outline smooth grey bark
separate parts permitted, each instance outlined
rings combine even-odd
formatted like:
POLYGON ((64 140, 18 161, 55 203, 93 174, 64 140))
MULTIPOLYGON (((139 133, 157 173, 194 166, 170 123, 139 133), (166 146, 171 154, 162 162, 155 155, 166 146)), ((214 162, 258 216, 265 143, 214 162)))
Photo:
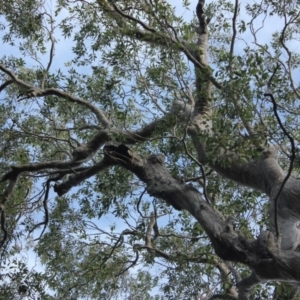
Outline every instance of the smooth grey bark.
MULTIPOLYGON (((154 154, 146 158, 135 153, 124 145, 117 146, 104 146, 105 159, 112 164, 120 165, 133 173, 146 184, 148 193, 152 196, 161 198, 178 210, 186 210, 197 219, 209 237, 216 254, 221 258, 227 261, 238 262, 248 265, 253 271, 254 274, 238 283, 239 295, 239 300, 248 299, 250 288, 262 281, 275 280, 294 282, 300 282, 300 276, 299 268, 300 262, 300 253, 295 251, 300 244, 300 238, 298 226, 299 216, 299 202, 300 188, 296 179, 290 177, 279 198, 279 226, 282 237, 281 246, 277 245, 272 228, 268 231, 262 231, 257 239, 247 239, 241 234, 233 230, 230 222, 226 222, 219 212, 215 211, 203 198, 199 191, 190 184, 185 184, 170 175, 164 164, 164 155, 154 154)), ((284 178, 284 173, 278 164, 276 157, 273 152, 268 150, 262 157, 261 161, 255 161, 242 165, 232 164, 232 167, 224 168, 217 164, 212 165, 216 171, 238 183, 256 188, 269 195, 271 202, 284 178), (239 176, 245 172, 246 176, 239 176)))
MULTIPOLYGON (((178 41, 172 39, 170 45, 176 45, 196 67, 196 84, 197 96, 193 107, 176 101, 170 113, 175 114, 180 109, 184 111, 185 120, 190 119, 191 128, 189 130, 198 153, 198 160, 203 164, 207 163, 222 176, 241 184, 261 191, 270 197, 270 231, 263 231, 257 239, 249 240, 242 235, 234 231, 232 225, 224 220, 222 216, 211 208, 204 200, 201 194, 191 185, 183 183, 170 175, 164 164, 164 159, 162 155, 153 155, 145 158, 133 152, 124 145, 118 147, 110 146, 104 147, 105 156, 103 160, 88 170, 73 175, 67 180, 61 184, 56 183, 55 190, 60 195, 66 193, 69 189, 103 169, 112 165, 120 165, 132 172, 147 185, 148 194, 161 198, 177 209, 184 209, 190 212, 202 226, 208 235, 216 252, 222 259, 246 264, 254 271, 253 275, 239 282, 239 299, 247 299, 252 286, 264 280, 279 280, 299 282, 300 277, 298 269, 300 261, 298 250, 300 242, 299 231, 300 223, 300 212, 299 208, 300 192, 299 181, 293 178, 289 178, 278 200, 278 218, 281 235, 281 242, 279 247, 274 238, 274 200, 286 175, 278 164, 274 151, 266 150, 259 161, 251 161, 242 165, 235 163, 234 154, 228 167, 222 165, 220 157, 218 162, 209 162, 205 152, 205 147, 197 133, 192 127, 197 125, 198 130, 208 135, 211 128, 211 116, 210 101, 212 84, 219 89, 223 88, 213 78, 209 69, 206 55, 208 43, 206 18, 203 11, 204 1, 199 1, 197 8, 197 16, 199 21, 197 49, 189 49, 183 44, 179 45, 178 41)), ((104 115, 102 111, 82 99, 72 97, 68 94, 54 89, 35 89, 30 85, 20 80, 1 64, 0 69, 10 77, 15 84, 26 89, 26 97, 43 97, 49 95, 55 95, 84 106, 94 113, 103 128, 87 143, 76 148, 73 154, 73 160, 69 162, 53 162, 32 164, 14 168, 3 177, 1 181, 11 180, 4 195, 5 202, 11 193, 19 175, 26 171, 36 171, 48 168, 55 168, 61 170, 77 167, 84 161, 89 159, 107 142, 114 136, 114 140, 128 144, 144 141, 164 122, 165 118, 153 122, 134 132, 126 132, 113 127, 104 115)), ((139 38, 145 42, 156 43, 160 45, 166 45, 164 36, 159 36, 154 39, 151 31, 138 30, 139 38)), ((116 17, 119 27, 123 26, 120 16, 113 7, 108 5, 109 13, 116 17)), ((132 33, 128 30, 128 35, 138 37, 136 28, 132 33)))
MULTIPOLYGON (((229 168, 223 168, 217 164, 210 164, 214 169, 224 177, 228 178, 240 184, 262 191, 270 197, 270 231, 275 234, 275 226, 274 222, 275 218, 274 213, 274 201, 284 180, 286 175, 279 165, 275 154, 275 150, 269 149, 263 152, 261 161, 254 161, 241 165, 233 163, 229 168)), ((281 242, 280 247, 284 250, 296 250, 300 244, 300 182, 291 176, 286 183, 278 199, 278 223, 281 235, 281 242)))

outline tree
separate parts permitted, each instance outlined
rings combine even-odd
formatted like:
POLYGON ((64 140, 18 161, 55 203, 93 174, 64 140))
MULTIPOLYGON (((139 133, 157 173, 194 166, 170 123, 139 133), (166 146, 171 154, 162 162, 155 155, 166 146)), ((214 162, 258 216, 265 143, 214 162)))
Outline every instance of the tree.
POLYGON ((298 45, 300 9, 299 2, 262 0, 258 2, 216 0, 207 3, 183 1, 181 5, 157 0, 90 0, 59 0, 55 4, 47 1, 27 0, 23 1, 2 1, 0 25, 4 50, 0 61, 1 123, 1 232, 2 294, 8 297, 60 299, 294 299, 298 292, 300 256, 300 187, 297 175, 300 166, 297 143, 299 139, 299 63, 298 45), (45 268, 30 271, 23 259, 24 247, 32 247, 45 268))

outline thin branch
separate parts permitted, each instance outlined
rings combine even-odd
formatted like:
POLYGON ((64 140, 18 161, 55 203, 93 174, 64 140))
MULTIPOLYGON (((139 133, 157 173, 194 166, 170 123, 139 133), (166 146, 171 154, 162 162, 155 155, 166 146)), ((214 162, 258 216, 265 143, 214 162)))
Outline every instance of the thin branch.
POLYGON ((141 212, 139 208, 140 204, 141 201, 143 196, 147 190, 146 187, 143 192, 141 194, 138 200, 137 204, 136 208, 137 206, 137 210, 141 217, 144 218, 146 217, 141 213, 141 212))
POLYGON ((151 32, 156 33, 156 30, 138 19, 130 15, 123 13, 114 3, 113 1, 112 3, 113 8, 114 6, 115 11, 123 17, 135 22, 139 24, 145 29, 151 32))
POLYGON ((51 28, 51 30, 48 29, 46 25, 45 28, 48 31, 51 42, 51 45, 49 57, 49 61, 46 69, 43 75, 41 82, 41 88, 44 89, 45 81, 47 79, 49 71, 53 61, 55 46, 55 38, 53 37, 54 29, 54 25, 53 27, 54 22, 51 15, 46 12, 43 13, 48 16, 50 20, 51 28))
POLYGON ((234 285, 231 278, 230 277, 231 271, 226 263, 227 262, 220 261, 222 262, 217 262, 216 266, 220 272, 225 286, 226 287, 225 290, 227 293, 227 295, 230 295, 233 299, 237 299, 238 298, 238 294, 236 288, 235 290, 234 285))
POLYGON ((1 213, 1 229, 3 233, 3 235, 2 239, 0 243, 0 249, 4 244, 6 240, 7 240, 8 234, 6 227, 6 221, 5 206, 3 205, 2 204, 0 209, 1 213))
POLYGON ((280 67, 280 65, 278 62, 269 80, 267 84, 267 88, 270 88, 271 86, 271 84, 275 75, 277 71, 280 67))
MULTIPOLYGON (((112 248, 109 254, 104 258, 102 263, 101 263, 99 268, 96 269, 101 269, 102 267, 111 257, 116 249, 117 248, 121 247, 124 241, 124 235, 133 234, 135 233, 131 230, 125 229, 120 235, 119 239, 116 242, 112 248)), ((134 265, 137 261, 137 259, 136 259, 130 267, 134 265)), ((120 275, 130 268, 128 268, 123 272, 119 274, 120 275)))
MULTIPOLYGON (((166 23, 171 30, 172 30, 175 37, 176 43, 177 41, 176 46, 178 43, 181 47, 181 50, 186 56, 194 65, 196 67, 200 69, 207 78, 216 88, 221 89, 223 88, 221 84, 212 76, 209 68, 207 64, 200 59, 196 58, 197 54, 199 50, 195 52, 194 49, 189 49, 185 42, 180 40, 177 33, 176 29, 171 25, 167 22, 167 19, 165 19, 166 23)), ((201 20, 205 18, 203 13, 202 16, 201 20)), ((203 32, 203 34, 207 35, 206 30, 203 32)), ((206 27, 206 23, 204 21, 205 25, 205 29, 206 27)), ((200 54, 203 55, 203 54, 204 53, 200 54)), ((202 24, 203 26, 203 21, 202 24)))
POLYGON ((12 166, 10 171, 3 175, 1 179, 0 178, 0 182, 3 182, 7 180, 10 180, 16 177, 25 172, 34 172, 41 171, 47 169, 63 169, 61 170, 68 169, 74 167, 80 166, 80 162, 66 161, 49 161, 47 162, 42 162, 29 164, 25 164, 20 166, 12 166))
POLYGON ((300 12, 298 12, 296 16, 291 17, 291 18, 288 22, 286 13, 284 14, 285 24, 285 25, 280 35, 280 36, 279 40, 282 46, 285 50, 288 56, 288 62, 287 60, 288 68, 288 73, 291 84, 291 86, 293 90, 298 97, 300 96, 300 94, 295 85, 292 72, 292 59, 293 61, 292 53, 288 47, 285 42, 285 34, 287 30, 289 25, 295 20, 297 20, 300 14, 300 12))
POLYGON ((217 300, 222 299, 226 300, 231 299, 237 299, 239 298, 232 296, 234 295, 226 294, 216 294, 212 296, 207 300, 211 300, 215 299, 217 300))
POLYGON ((106 127, 110 126, 111 124, 101 109, 100 109, 91 103, 87 101, 72 95, 66 92, 54 88, 42 89, 34 87, 26 82, 22 80, 18 79, 16 75, 2 64, 0 64, 0 70, 7 74, 17 85, 26 89, 26 92, 19 95, 19 97, 24 96, 21 100, 30 98, 35 97, 43 97, 53 95, 81 105, 86 107, 94 113, 99 123, 106 127))
POLYGON ((157 213, 155 205, 156 200, 154 199, 153 207, 154 207, 153 217, 154 219, 153 232, 154 230, 154 237, 152 238, 152 242, 154 242, 160 235, 158 226, 157 221, 157 213))
MULTIPOLYGON (((146 90, 148 95, 159 111, 160 111, 164 114, 168 114, 167 113, 159 104, 155 99, 154 97, 149 90, 148 81, 143 79, 144 80, 137 79, 137 81, 141 83, 146 90)), ((139 68, 139 72, 142 78, 142 73, 140 69, 139 68)))
POLYGON ((123 274, 128 270, 135 265, 136 265, 137 262, 139 258, 139 254, 137 250, 136 253, 135 251, 136 257, 134 261, 132 261, 130 265, 119 273, 120 274, 115 275, 115 277, 117 277, 123 274))
POLYGON ((234 267, 232 262, 226 261, 225 262, 225 263, 229 269, 234 278, 236 282, 237 283, 241 281, 242 279, 239 273, 235 267, 234 267))
POLYGON ((230 50, 230 60, 232 59, 234 50, 234 46, 236 37, 236 22, 238 11, 239 1, 237 0, 235 0, 235 7, 234 14, 232 20, 232 25, 233 33, 231 41, 230 50))
POLYGON ((0 92, 1 94, 2 90, 6 89, 5 88, 15 82, 11 79, 6 81, 0 86, 0 92))
POLYGON ((289 156, 290 160, 290 163, 287 174, 284 179, 276 196, 274 199, 274 203, 275 211, 274 210, 275 218, 275 225, 276 235, 279 241, 280 237, 280 233, 278 223, 278 200, 281 193, 287 181, 291 175, 293 167, 293 164, 296 156, 294 139, 293 138, 287 131, 282 123, 277 111, 277 104, 272 94, 264 94, 265 97, 270 97, 273 105, 273 110, 277 120, 280 127, 284 133, 288 138, 291 144, 291 155, 289 156))
POLYGON ((61 179, 64 175, 60 174, 54 178, 49 178, 46 182, 46 189, 44 198, 43 203, 44 210, 45 214, 45 220, 35 225, 34 226, 29 232, 29 234, 34 231, 37 227, 44 225, 44 227, 39 237, 33 240, 35 241, 39 240, 42 237, 45 230, 48 224, 49 220, 48 201, 50 186, 50 182, 53 181, 57 181, 61 179))
POLYGON ((153 248, 152 247, 151 234, 156 221, 156 219, 154 213, 151 213, 151 215, 149 223, 147 227, 145 239, 145 242, 146 246, 153 248))
POLYGON ((46 135, 42 135, 41 133, 37 133, 31 132, 27 130, 15 120, 12 120, 22 131, 15 130, 15 132, 20 134, 21 135, 25 135, 27 134, 29 136, 34 136, 41 139, 51 140, 64 142, 69 144, 72 147, 74 147, 69 140, 63 138, 59 138, 54 136, 46 135))
MULTIPOLYGON (((211 75, 209 73, 206 65, 204 65, 199 61, 195 57, 194 53, 194 49, 189 49, 188 44, 178 38, 177 32, 174 27, 167 23, 168 26, 173 32, 175 39, 174 39, 168 35, 162 34, 165 32, 158 32, 141 21, 129 15, 124 13, 112 6, 111 6, 106 2, 102 2, 98 1, 99 5, 108 13, 116 13, 123 18, 129 19, 139 24, 147 30, 147 31, 142 30, 134 28, 132 29, 127 29, 126 27, 126 32, 124 34, 130 37, 133 37, 143 42, 147 42, 153 44, 166 46, 166 45, 170 46, 171 45, 179 51, 183 52, 186 56, 195 66, 207 74, 208 80, 212 82, 217 89, 222 89, 222 85, 211 75)), ((114 17, 119 26, 124 28, 126 24, 122 23, 121 22, 120 18, 114 17)))
POLYGON ((29 230, 28 235, 29 235, 37 228, 42 225, 44 225, 44 227, 39 237, 33 240, 35 241, 39 240, 42 236, 45 230, 49 220, 48 202, 48 198, 50 186, 50 182, 51 181, 47 180, 46 185, 46 189, 44 198, 43 203, 44 210, 45 214, 45 220, 33 226, 33 228, 29 230))
POLYGON ((175 255, 174 257, 158 249, 152 247, 152 246, 136 244, 135 243, 134 248, 139 249, 145 249, 167 260, 172 261, 170 260, 175 260, 175 255))

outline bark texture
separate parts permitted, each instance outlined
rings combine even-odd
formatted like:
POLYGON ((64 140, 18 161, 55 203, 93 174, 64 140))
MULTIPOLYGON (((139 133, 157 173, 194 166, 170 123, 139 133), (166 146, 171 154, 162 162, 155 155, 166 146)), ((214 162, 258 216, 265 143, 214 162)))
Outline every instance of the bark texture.
MULTIPOLYGON (((194 188, 192 184, 186 184, 170 175, 164 163, 164 156, 160 154, 153 154, 146 158, 132 151, 126 146, 122 144, 117 147, 113 146, 104 147, 105 159, 112 164, 120 165, 133 173, 146 184, 148 194, 164 200, 178 210, 186 210, 196 218, 208 235, 215 251, 218 256, 227 261, 238 262, 248 265, 253 271, 252 275, 238 283, 239 299, 248 299, 250 288, 262 281, 277 280, 296 282, 300 281, 299 267, 300 263, 300 254, 297 250, 300 242, 299 229, 299 197, 300 193, 299 182, 290 177, 279 198, 279 226, 282 238, 280 246, 275 238, 272 214, 274 210, 272 204, 270 209, 271 219, 270 231, 262 231, 257 239, 249 239, 234 230, 230 221, 226 221, 222 215, 211 207, 204 199, 198 190, 194 188)), ((280 167, 272 150, 268 150, 262 157, 261 161, 255 161, 242 165, 233 165, 229 168, 224 168, 217 164, 210 165, 219 173, 241 184, 260 190, 270 196, 271 203, 281 185, 285 175, 280 167)))

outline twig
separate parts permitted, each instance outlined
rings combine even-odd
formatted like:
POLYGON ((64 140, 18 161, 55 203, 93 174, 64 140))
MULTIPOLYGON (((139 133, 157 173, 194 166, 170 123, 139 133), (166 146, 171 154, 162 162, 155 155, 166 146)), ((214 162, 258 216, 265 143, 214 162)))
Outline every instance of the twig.
POLYGON ((145 188, 143 192, 141 194, 138 201, 137 206, 137 210, 141 217, 144 218, 145 218, 145 215, 144 217, 139 208, 139 206, 143 196, 145 193, 147 189, 145 188))
POLYGON ((6 88, 8 86, 13 83, 15 82, 12 80, 8 80, 4 82, 0 87, 0 92, 6 88))
POLYGON ((117 277, 123 274, 132 267, 136 264, 139 258, 139 254, 137 250, 135 253, 136 253, 136 257, 134 261, 132 261, 130 265, 118 274, 114 276, 117 277))

